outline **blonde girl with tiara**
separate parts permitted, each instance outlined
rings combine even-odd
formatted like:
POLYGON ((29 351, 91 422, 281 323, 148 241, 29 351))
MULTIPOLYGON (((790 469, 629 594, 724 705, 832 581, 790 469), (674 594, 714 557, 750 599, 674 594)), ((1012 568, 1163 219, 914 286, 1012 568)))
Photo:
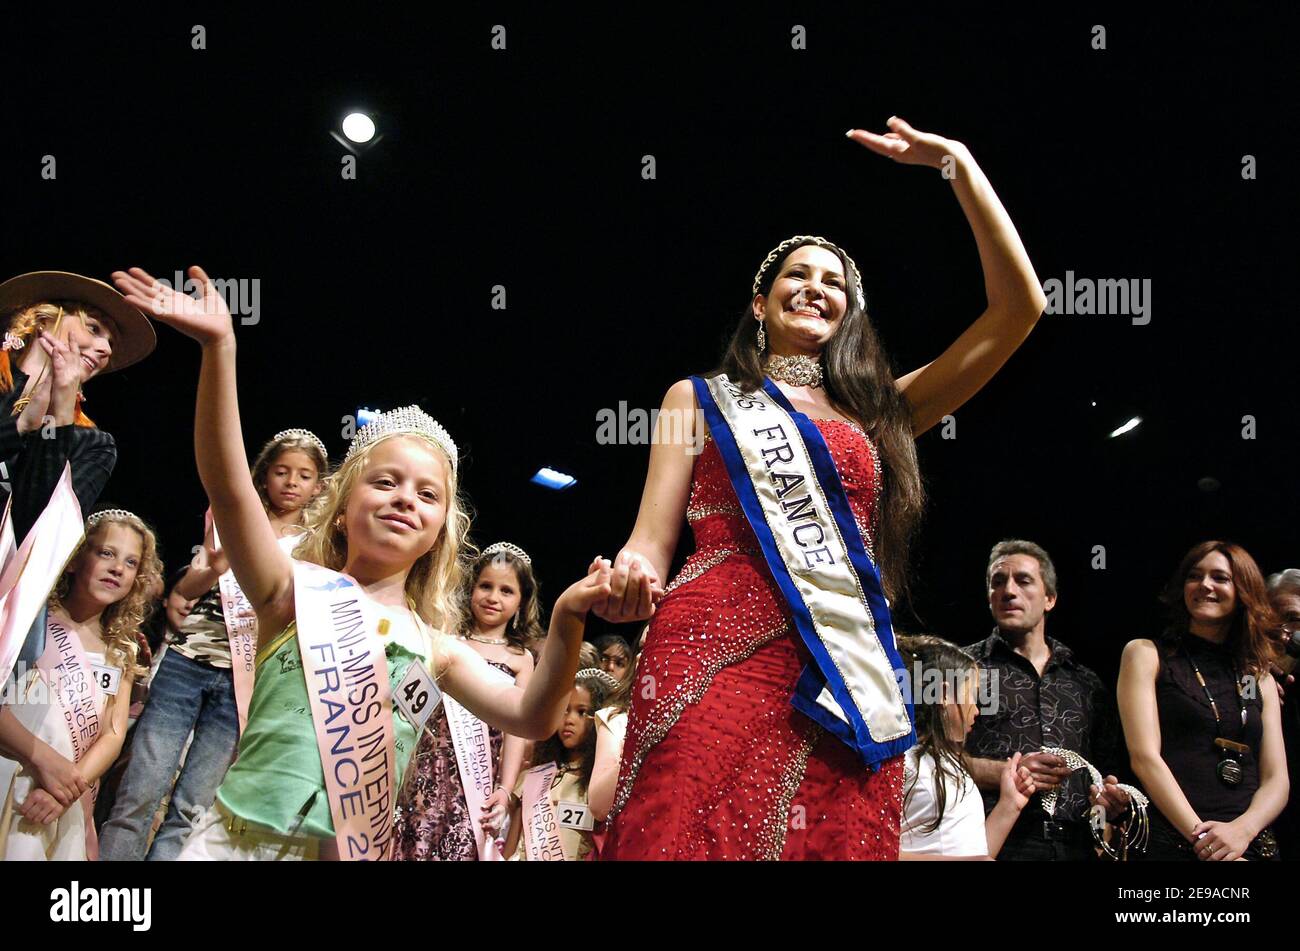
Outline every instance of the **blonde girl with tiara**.
POLYGON ((595 666, 577 671, 563 719, 555 733, 534 750, 534 765, 518 781, 510 798, 511 814, 505 849, 513 860, 586 861, 593 849, 592 831, 595 825, 588 799, 597 753, 596 714, 619 684, 616 678, 595 666))
POLYGON ((132 683, 142 673, 137 664, 137 635, 148 614, 162 575, 154 533, 133 513, 115 509, 93 514, 86 522, 86 537, 73 556, 49 600, 46 614, 44 651, 34 667, 22 674, 13 704, 0 709, 0 743, 19 763, 0 813, 0 854, 7 860, 94 860, 97 856, 92 805, 98 780, 118 758, 126 731, 132 683), (54 763, 76 773, 72 784, 50 779, 59 773, 54 763))
POLYGON ((292 559, 278 544, 244 464, 235 369, 235 337, 228 309, 207 275, 196 266, 189 271, 203 291, 199 300, 172 292, 139 268, 113 275, 128 300, 196 340, 202 347, 195 429, 197 464, 233 571, 258 618, 257 678, 237 759, 181 854, 181 859, 385 859, 391 854, 393 800, 417 737, 442 692, 490 725, 525 738, 546 738, 559 722, 572 685, 588 609, 609 594, 610 562, 596 558, 587 576, 567 589, 556 602, 544 651, 526 688, 517 687, 461 641, 442 632, 458 629, 458 595, 469 516, 458 494, 458 451, 448 432, 416 406, 386 412, 358 431, 292 559))
MULTIPOLYGON (((421 735, 415 757, 397 801, 395 859, 411 861, 493 860, 503 858, 500 849, 509 806, 509 793, 519 779, 529 742, 490 728, 455 705, 444 701, 421 735), (474 750, 486 750, 487 756, 473 756, 474 750)), ((462 640, 519 687, 526 687, 535 663, 526 645, 543 637, 539 591, 530 556, 521 548, 505 541, 487 546, 471 567, 462 640)))
MULTIPOLYGON (((233 758, 252 693, 253 618, 232 575, 218 538, 209 524, 202 550, 174 590, 182 599, 198 599, 165 649, 151 683, 151 696, 133 736, 132 754, 110 815, 100 831, 101 857, 106 860, 175 860, 193 826, 209 808, 233 758), (154 817, 170 791, 165 819, 150 843, 154 817)), ((276 434, 261 450, 253 464, 250 476, 273 532, 285 544, 292 545, 312 504, 318 499, 328 472, 327 452, 321 439, 305 429, 289 429, 276 434)))

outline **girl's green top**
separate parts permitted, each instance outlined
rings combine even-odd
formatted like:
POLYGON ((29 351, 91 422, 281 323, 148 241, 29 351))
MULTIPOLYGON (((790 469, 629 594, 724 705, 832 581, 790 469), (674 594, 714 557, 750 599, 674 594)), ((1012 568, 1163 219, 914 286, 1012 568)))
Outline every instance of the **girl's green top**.
MULTIPOLYGON (((282 834, 329 838, 335 837, 313 718, 298 645, 296 622, 291 622, 282 634, 259 651, 246 728, 240 740, 237 758, 216 794, 221 804, 234 815, 282 834)), ((390 685, 393 697, 413 660, 428 661, 422 635, 409 625, 399 624, 392 635, 384 638, 390 685)), ((394 702, 395 774, 394 799, 417 738, 414 728, 394 702)))

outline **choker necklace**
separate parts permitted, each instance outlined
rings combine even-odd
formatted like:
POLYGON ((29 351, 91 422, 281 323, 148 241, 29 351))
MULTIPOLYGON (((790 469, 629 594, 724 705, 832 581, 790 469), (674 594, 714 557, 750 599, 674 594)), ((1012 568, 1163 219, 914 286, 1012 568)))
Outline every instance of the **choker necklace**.
POLYGON ((488 645, 501 646, 506 646, 509 640, 504 638, 497 639, 484 637, 474 634, 466 634, 462 635, 467 639, 488 645))
POLYGON ((784 356, 772 355, 766 360, 766 372, 771 378, 796 386, 821 387, 823 380, 823 370, 819 361, 805 355, 784 356))

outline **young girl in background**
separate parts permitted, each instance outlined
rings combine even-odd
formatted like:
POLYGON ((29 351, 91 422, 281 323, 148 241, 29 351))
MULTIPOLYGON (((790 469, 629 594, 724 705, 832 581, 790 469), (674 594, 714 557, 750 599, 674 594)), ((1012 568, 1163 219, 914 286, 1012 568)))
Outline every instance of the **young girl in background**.
POLYGON ((1003 772, 999 802, 986 819, 981 794, 961 761, 965 739, 979 712, 976 704, 978 667, 974 659, 951 643, 933 636, 898 637, 900 653, 911 679, 918 743, 904 755, 904 799, 900 844, 900 860, 935 859, 989 859, 995 857, 1035 788, 1028 770, 1019 766, 1020 753, 1008 760, 1003 772))
MULTIPOLYGON (((178 856, 190 829, 209 807, 233 758, 239 737, 241 712, 246 711, 252 688, 251 666, 241 678, 231 658, 231 627, 238 624, 240 595, 233 577, 221 582, 229 564, 209 526, 202 551, 173 591, 179 598, 198 599, 179 626, 151 684, 151 697, 134 732, 131 761, 121 781, 111 816, 101 829, 101 856, 106 860, 173 860, 178 856), (163 824, 149 844, 154 815, 168 792, 171 797, 163 824), (227 618, 227 608, 234 608, 234 618, 227 618)), ((252 467, 251 479, 276 538, 288 538, 299 529, 311 504, 317 499, 329 470, 324 442, 306 429, 290 429, 276 434, 261 450, 252 467)))
MULTIPOLYGON (((451 715, 458 720, 453 731, 445 702, 433 715, 420 738, 414 760, 399 798, 395 829, 396 859, 443 861, 501 857, 496 842, 508 813, 509 794, 520 774, 528 741, 487 727, 460 710, 451 715), (489 760, 478 765, 476 775, 466 777, 459 765, 467 760, 467 748, 487 745, 489 760), (477 731, 487 732, 486 744, 477 731)), ((501 542, 488 546, 472 566, 468 602, 469 626, 461 639, 520 688, 526 686, 535 666, 526 644, 543 636, 538 586, 528 553, 513 544, 501 542)))
POLYGON ((596 729, 595 714, 618 684, 617 680, 599 668, 578 670, 559 729, 535 750, 533 761, 537 764, 520 778, 511 797, 511 820, 505 850, 515 860, 585 860, 592 849, 592 833, 594 822, 587 800, 596 758, 596 729))
POLYGON ((385 859, 391 855, 393 802, 418 732, 436 701, 428 678, 482 721, 523 737, 547 737, 559 720, 573 680, 587 613, 593 603, 609 597, 610 564, 597 558, 585 578, 568 588, 556 603, 541 660, 525 689, 508 682, 462 641, 438 632, 457 629, 462 547, 471 520, 458 493, 458 450, 447 431, 416 406, 383 413, 358 432, 293 558, 277 542, 243 461, 232 321, 221 294, 197 266, 189 271, 203 290, 201 300, 174 293, 138 268, 113 275, 128 299, 199 342, 203 350, 194 431, 199 472, 235 576, 258 618, 257 678, 236 763, 180 855, 184 859, 385 859))
POLYGON ((162 577, 154 534, 135 514, 116 509, 93 514, 87 521, 85 537, 48 602, 45 653, 19 683, 18 702, 0 711, 0 736, 6 749, 15 750, 20 766, 9 787, 0 818, 0 852, 6 859, 84 860, 98 857, 92 818, 96 783, 118 757, 125 734, 132 682, 141 671, 137 665, 137 636, 162 577), (76 780, 71 785, 51 779, 59 762, 75 764, 76 780))

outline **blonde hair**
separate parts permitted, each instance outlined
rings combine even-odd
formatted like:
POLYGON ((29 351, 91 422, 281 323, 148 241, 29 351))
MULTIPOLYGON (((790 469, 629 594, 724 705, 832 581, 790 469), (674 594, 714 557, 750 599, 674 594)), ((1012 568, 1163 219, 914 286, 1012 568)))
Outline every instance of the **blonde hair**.
POLYGON ((338 571, 342 570, 347 560, 347 538, 340 521, 357 481, 366 468, 375 448, 390 439, 401 437, 415 440, 436 453, 443 462, 447 480, 446 521, 434 547, 414 562, 406 579, 405 592, 420 618, 439 632, 454 632, 461 629, 463 622, 460 594, 472 557, 478 553, 468 538, 472 517, 467 503, 460 495, 456 470, 442 449, 432 442, 413 433, 394 433, 377 440, 345 461, 328 481, 305 526, 303 541, 295 548, 294 557, 338 571))
POLYGON ((290 435, 270 440, 262 447, 251 468, 252 481, 264 508, 269 514, 273 509, 266 487, 269 472, 280 456, 287 452, 295 451, 305 453, 316 467, 318 483, 322 488, 315 499, 309 500, 299 512, 299 524, 306 524, 319 507, 324 497, 330 473, 328 460, 314 441, 299 435, 290 435))
POLYGON ((74 573, 71 567, 110 525, 123 525, 132 529, 142 538, 141 558, 132 587, 123 598, 105 608, 101 616, 101 634, 106 646, 106 661, 138 677, 146 675, 148 671, 138 665, 138 635, 152 612, 155 600, 152 592, 162 585, 163 566, 158 556, 155 533, 137 516, 113 514, 100 517, 93 527, 87 525, 86 536, 73 554, 48 600, 49 609, 61 610, 71 590, 74 573))

